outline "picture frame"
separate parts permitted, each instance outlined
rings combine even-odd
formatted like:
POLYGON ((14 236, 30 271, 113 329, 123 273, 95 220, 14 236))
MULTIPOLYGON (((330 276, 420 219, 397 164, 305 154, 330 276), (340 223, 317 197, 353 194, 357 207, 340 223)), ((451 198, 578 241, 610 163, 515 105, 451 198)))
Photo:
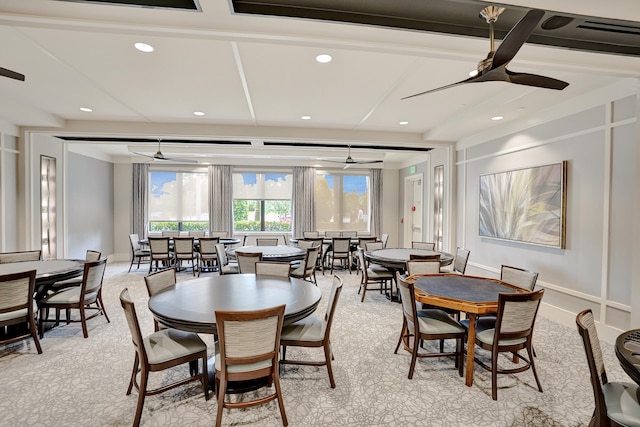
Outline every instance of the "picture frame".
POLYGON ((565 249, 566 194, 567 160, 562 162, 495 173, 479 175, 479 237, 512 241, 565 249))

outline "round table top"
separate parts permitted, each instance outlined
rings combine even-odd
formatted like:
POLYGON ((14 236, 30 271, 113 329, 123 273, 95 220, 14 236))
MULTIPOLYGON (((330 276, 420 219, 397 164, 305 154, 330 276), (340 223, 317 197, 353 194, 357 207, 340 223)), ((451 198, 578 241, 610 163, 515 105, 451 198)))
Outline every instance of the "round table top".
POLYGON ((369 251, 365 252, 365 258, 370 261, 387 267, 406 269, 406 262, 410 260, 410 254, 425 255, 435 255, 440 254, 440 265, 445 266, 449 265, 453 262, 454 256, 451 254, 444 252, 440 252, 421 249, 407 248, 386 248, 373 251, 369 251))
POLYGON ((306 250, 297 247, 285 246, 243 246, 228 251, 230 256, 235 257, 235 251, 247 252, 252 253, 261 252, 263 260, 278 261, 283 261, 283 262, 295 260, 304 259, 306 255, 306 250))
POLYGON ((0 264, 0 275, 9 274, 25 271, 36 270, 36 281, 39 282, 51 280, 59 281, 61 276, 65 276, 69 274, 80 275, 83 271, 84 262, 80 260, 69 260, 58 259, 54 260, 49 260, 27 261, 0 264))
POLYGON ((633 381, 640 385, 640 329, 633 329, 625 332, 619 335, 616 341, 615 353, 623 369, 633 381))
POLYGON ((310 282, 295 278, 283 279, 268 277, 258 277, 253 274, 229 274, 231 275, 211 276, 181 282, 149 298, 149 309, 160 323, 177 329, 202 333, 216 333, 215 310, 245 311, 262 309, 285 304, 284 324, 289 324, 308 316, 314 312, 321 300, 321 290, 310 282))

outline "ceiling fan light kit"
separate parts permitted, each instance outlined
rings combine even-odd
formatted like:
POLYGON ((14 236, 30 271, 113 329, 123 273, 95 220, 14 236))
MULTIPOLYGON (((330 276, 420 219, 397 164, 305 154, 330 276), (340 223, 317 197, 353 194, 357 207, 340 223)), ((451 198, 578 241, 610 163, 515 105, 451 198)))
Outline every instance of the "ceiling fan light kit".
POLYGON ((496 49, 495 47, 494 24, 505 9, 501 7, 487 6, 478 14, 489 24, 490 40, 490 51, 485 59, 478 62, 477 73, 465 80, 405 97, 401 99, 407 99, 446 89, 464 84, 491 81, 499 81, 548 89, 561 90, 568 86, 567 82, 544 76, 532 74, 512 72, 506 68, 537 26, 544 16, 545 11, 537 9, 532 9, 522 18, 511 29, 496 49))
POLYGON ((151 156, 143 153, 134 152, 134 154, 149 158, 149 161, 166 161, 170 162, 189 163, 198 163, 197 160, 166 157, 161 151, 161 140, 159 137, 158 142, 158 149, 156 153, 151 156))

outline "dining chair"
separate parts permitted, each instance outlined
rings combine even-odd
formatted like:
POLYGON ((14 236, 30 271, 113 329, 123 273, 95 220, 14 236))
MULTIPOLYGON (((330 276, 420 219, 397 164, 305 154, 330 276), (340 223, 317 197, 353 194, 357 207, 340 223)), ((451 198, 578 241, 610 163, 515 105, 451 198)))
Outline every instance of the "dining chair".
POLYGON ((256 261, 255 264, 255 273, 257 277, 273 277, 289 279, 291 270, 291 264, 287 262, 280 262, 260 261, 256 261))
POLYGON ((435 243, 430 242, 426 242, 412 241, 412 248, 415 249, 419 249, 433 251, 435 250, 435 243))
POLYGON ((199 240, 198 264, 198 277, 204 271, 212 271, 218 268, 218 258, 216 250, 216 244, 218 244, 220 239, 217 237, 201 237, 199 240))
POLYGON ((189 231, 188 233, 188 237, 201 238, 205 237, 205 231, 189 231))
POLYGON ((219 243, 215 245, 218 263, 218 267, 220 275, 229 274, 236 274, 240 273, 238 264, 235 262, 230 262, 227 256, 225 247, 223 243, 219 243))
POLYGON ((208 237, 217 237, 220 239, 229 237, 228 236, 228 232, 226 231, 209 231, 208 233, 208 237))
POLYGON ((530 290, 533 290, 536 284, 538 276, 538 272, 527 270, 521 268, 504 265, 501 265, 501 271, 500 280, 504 282, 530 290))
POLYGON ((384 246, 383 242, 379 241, 375 241, 373 242, 366 242, 364 247, 365 251, 369 252, 372 251, 379 250, 384 248, 384 246))
POLYGON ((182 331, 171 328, 163 329, 144 337, 141 332, 134 303, 130 296, 127 287, 120 292, 120 300, 127 322, 135 351, 135 357, 131 376, 126 395, 130 395, 134 387, 139 392, 133 426, 139 426, 145 399, 146 396, 152 396, 183 385, 193 381, 201 381, 206 399, 209 400, 207 361, 207 346, 196 333, 182 331), (156 389, 148 389, 149 373, 166 370, 187 363, 197 364, 198 360, 202 362, 202 370, 195 370, 194 374, 189 377, 167 384, 163 382, 156 389), (140 372, 140 382, 136 381, 138 372, 140 372))
POLYGON ((10 274, 0 275, 0 328, 12 325, 18 325, 27 324, 28 329, 15 336, 13 335, 6 336, 0 335, 0 344, 4 345, 16 342, 31 337, 33 340, 38 354, 42 354, 42 349, 39 340, 36 327, 35 312, 37 309, 33 296, 35 291, 35 286, 36 270, 29 270, 10 274))
POLYGON ((41 256, 41 250, 33 250, 31 251, 9 252, 0 253, 0 264, 7 263, 19 262, 28 261, 36 261, 40 260, 41 256))
POLYGON ((410 260, 406 262, 406 269, 408 275, 421 274, 440 274, 440 262, 439 258, 437 259, 432 259, 424 260, 422 259, 410 260))
MULTIPOLYGON (((183 266, 183 263, 188 264, 190 263, 190 267, 194 276, 197 268, 197 255, 194 246, 194 237, 174 237, 174 264, 178 270, 183 266)), ((183 268, 185 271, 188 267, 188 265, 183 268)))
POLYGON ((531 369, 539 391, 543 392, 537 373, 532 352, 532 339, 535 321, 540 303, 545 289, 534 292, 524 293, 500 293, 498 300, 498 311, 495 323, 487 328, 480 322, 477 323, 475 344, 481 348, 489 351, 491 356, 491 365, 487 364, 476 355, 475 361, 485 369, 491 372, 492 380, 492 399, 497 401, 497 374, 515 374, 531 369), (499 368, 498 363, 498 355, 505 352, 511 353, 519 359, 524 361, 523 365, 510 368, 499 368), (527 358, 518 352, 526 349, 527 358))
POLYGON ((330 335, 336 307, 343 285, 342 279, 338 276, 334 275, 330 294, 326 311, 324 317, 320 317, 316 315, 312 315, 291 324, 283 327, 280 339, 280 344, 282 347, 282 359, 280 363, 283 365, 289 364, 296 365, 319 366, 326 366, 328 373, 331 388, 335 388, 335 382, 331 362, 333 358, 330 339, 330 335), (291 360, 286 358, 286 351, 287 347, 300 347, 317 348, 322 347, 324 351, 324 361, 291 360))
MULTIPOLYGON (((50 288, 51 291, 56 291, 60 289, 76 286, 80 286, 82 283, 82 276, 78 276, 80 277, 76 277, 61 281, 55 282, 50 288)), ((87 250, 85 256, 85 262, 90 262, 99 260, 101 257, 101 252, 92 250, 87 250)))
POLYGON ((293 277, 298 278, 309 281, 317 285, 316 275, 315 275, 319 253, 321 248, 317 246, 313 246, 306 248, 306 252, 304 262, 296 268, 291 271, 290 275, 293 277))
POLYGON ((441 254, 416 254, 410 253, 409 256, 409 260, 421 260, 425 261, 430 260, 436 260, 440 263, 441 254))
POLYGON ((342 231, 330 230, 326 231, 325 232, 325 237, 328 238, 333 238, 342 237, 342 231))
POLYGON ((362 267, 362 276, 358 292, 359 295, 362 290, 361 302, 364 301, 367 290, 369 290, 368 285, 374 283, 379 285, 379 289, 381 293, 387 289, 387 283, 393 280, 393 272, 380 266, 382 268, 371 269, 364 256, 364 250, 359 247, 356 251, 360 264, 362 267))
MULTIPOLYGON (((469 250, 463 248, 457 247, 456 252, 455 259, 453 265, 452 272, 464 275, 465 273, 468 260, 470 254, 469 250)), ((442 268, 441 272, 449 272, 442 268)))
POLYGON ((369 231, 356 231, 356 237, 371 237, 371 232, 369 231))
POLYGON ((275 307, 252 311, 215 311, 216 324, 218 335, 218 345, 215 356, 215 376, 217 399, 216 427, 220 427, 224 408, 246 408, 264 404, 273 400, 277 400, 284 427, 288 425, 282 394, 279 375, 279 345, 284 315, 285 305, 280 305, 275 307), (273 393, 250 400, 245 399, 233 402, 225 399, 229 382, 259 379, 267 377, 269 386, 273 385, 275 389, 273 393))
POLYGON ((162 237, 171 237, 169 238, 179 237, 180 235, 180 231, 165 230, 161 232, 162 237))
POLYGON ((351 275, 350 248, 351 248, 350 244, 351 238, 347 237, 332 237, 332 248, 330 249, 331 265, 331 275, 333 272, 336 260, 339 260, 341 264, 343 270, 348 269, 351 275))
MULTIPOLYGON (((369 243, 374 243, 377 241, 377 237, 373 236, 367 236, 365 237, 358 237, 358 242, 357 247, 364 248, 362 249, 366 250, 366 244, 369 243)), ((355 250, 352 254, 353 259, 353 263, 357 266, 357 271, 361 270, 361 266, 356 252, 355 250)))
MULTIPOLYGON (((176 268, 168 268, 150 274, 144 277, 145 283, 149 297, 151 297, 166 289, 175 285, 176 283, 176 268)), ((154 330, 156 331, 160 330, 160 326, 154 316, 154 330)))
POLYGON ((141 261, 145 258, 150 258, 150 248, 144 248, 139 242, 140 240, 138 234, 133 234, 129 234, 130 245, 132 253, 132 257, 130 265, 128 272, 130 272, 132 266, 137 258, 138 263, 136 268, 139 269, 141 261))
POLYGON ((411 354, 411 358, 408 378, 412 379, 415 369, 417 358, 438 357, 454 357, 459 376, 463 376, 463 364, 465 329, 461 324, 442 310, 436 309, 430 309, 416 310, 414 283, 407 282, 398 271, 397 276, 398 287, 402 304, 403 316, 403 322, 400 336, 394 353, 396 355, 402 343, 405 350, 411 354), (455 352, 443 352, 441 348, 440 352, 421 352, 419 343, 423 341, 456 339, 455 352))
POLYGON ((381 235, 381 239, 380 239, 382 243, 384 249, 385 248, 386 248, 389 236, 389 234, 387 233, 382 233, 381 235))
POLYGON ((341 237, 357 238, 357 231, 345 230, 346 231, 342 231, 341 237))
POLYGON ((151 253, 149 272, 150 274, 154 269, 158 270, 169 267, 173 265, 173 256, 170 249, 170 237, 149 237, 150 255, 151 253))
POLYGON ((262 261, 262 252, 245 252, 236 250, 235 252, 237 263, 238 261, 239 272, 242 274, 255 274, 255 263, 258 261, 262 261))
POLYGON ((317 231, 305 231, 303 232, 303 236, 306 240, 308 238, 319 237, 319 232, 317 231))
POLYGON ((576 317, 577 328, 583 342, 590 374, 590 380, 595 402, 595 408, 589 426, 599 427, 610 426, 640 426, 640 389, 638 385, 626 382, 610 382, 608 379, 593 314, 590 308, 579 313, 576 317))
POLYGON ((278 238, 256 238, 256 245, 259 246, 278 246, 278 238))
POLYGON ((81 286, 61 289, 53 293, 45 295, 38 303, 40 311, 39 320, 39 328, 40 338, 44 337, 44 324, 54 320, 49 320, 49 313, 50 309, 55 309, 55 324, 58 325, 60 321, 60 310, 64 309, 66 312, 66 323, 77 322, 81 323, 84 338, 88 338, 87 321, 99 315, 104 315, 108 323, 110 323, 102 298, 102 286, 104 273, 106 268, 107 258, 105 257, 97 261, 89 262, 85 262, 82 282, 81 286), (70 312, 72 309, 79 310, 80 320, 70 318, 70 312), (90 317, 86 315, 87 310, 96 310, 90 317), (97 304, 93 308, 91 304, 97 304))

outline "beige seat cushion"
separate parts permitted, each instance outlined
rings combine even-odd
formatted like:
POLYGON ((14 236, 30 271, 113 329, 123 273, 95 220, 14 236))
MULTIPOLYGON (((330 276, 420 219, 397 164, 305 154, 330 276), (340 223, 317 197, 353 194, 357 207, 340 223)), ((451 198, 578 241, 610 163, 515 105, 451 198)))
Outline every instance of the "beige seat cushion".
MULTIPOLYGON (((56 292, 47 296, 44 300, 48 304, 63 304, 74 303, 79 302, 81 291, 81 287, 73 287, 56 292)), ((85 300, 95 297, 98 294, 94 292, 85 295, 85 300)))
MULTIPOLYGON (((20 318, 24 317, 28 315, 28 309, 26 308, 24 309, 2 313, 0 313, 0 321, 7 321, 13 319, 20 318)), ((33 305, 33 312, 36 313, 38 308, 37 305, 34 300, 33 305)))
POLYGON ((452 318, 452 317, 442 310, 436 309, 426 309, 417 311, 420 332, 426 334, 447 334, 464 332, 465 330, 459 322, 452 318))
POLYGON ((292 324, 283 327, 281 334, 281 340, 313 341, 321 341, 324 337, 326 326, 326 322, 321 318, 315 315, 311 315, 292 324))
POLYGON ((169 328, 158 331, 144 338, 143 343, 150 364, 159 364, 177 358, 206 350, 206 345, 197 334, 169 328))
MULTIPOLYGON (((479 341, 489 345, 493 344, 494 339, 495 329, 491 328, 477 332, 476 337, 479 341)), ((515 339, 504 339, 500 340, 499 345, 502 346, 514 345, 521 344, 526 342, 526 338, 517 338, 515 339)))
MULTIPOLYGON (((270 367, 271 365, 271 359, 253 363, 246 364, 228 365, 227 368, 227 372, 232 373, 238 373, 255 371, 270 367)), ((216 371, 220 371, 221 367, 220 353, 216 349, 215 360, 215 367, 216 371)))

